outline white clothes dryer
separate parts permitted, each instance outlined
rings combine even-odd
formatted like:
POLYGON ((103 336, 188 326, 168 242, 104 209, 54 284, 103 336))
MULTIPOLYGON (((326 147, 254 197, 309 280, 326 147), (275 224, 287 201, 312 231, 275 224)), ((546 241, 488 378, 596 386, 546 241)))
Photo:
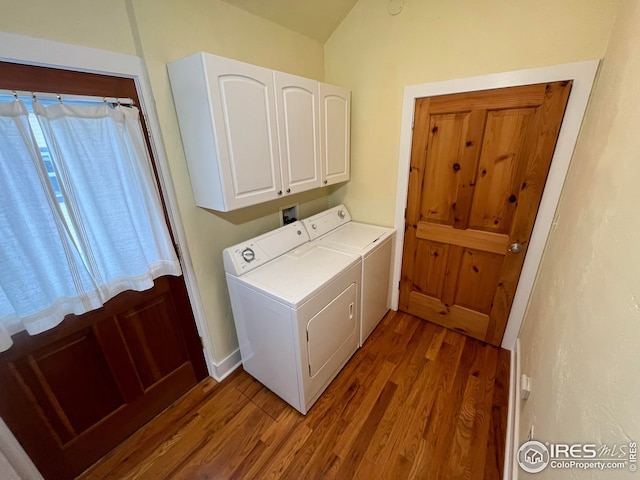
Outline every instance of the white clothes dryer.
POLYGON ((244 370, 304 415, 359 347, 359 301, 361 274, 361 258, 357 255, 310 243, 309 236, 301 222, 296 222, 224 250, 222 254, 244 370))
POLYGON ((395 229, 362 223, 353 222, 349 213, 344 205, 340 205, 300 221, 304 224, 313 244, 326 246, 337 250, 357 254, 362 258, 362 270, 360 310, 361 314, 360 325, 360 345, 361 347, 390 308, 391 298, 391 262, 395 229))

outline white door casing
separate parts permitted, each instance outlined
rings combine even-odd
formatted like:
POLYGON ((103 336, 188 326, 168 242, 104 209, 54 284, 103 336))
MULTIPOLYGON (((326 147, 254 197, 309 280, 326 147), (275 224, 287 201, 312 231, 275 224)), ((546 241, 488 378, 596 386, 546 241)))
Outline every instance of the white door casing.
POLYGON ((554 216, 595 78, 599 60, 589 61, 457 79, 405 87, 403 102, 398 168, 395 220, 394 224, 397 236, 393 262, 393 291, 391 309, 398 310, 399 291, 396 287, 399 283, 401 274, 405 209, 406 205, 411 152, 413 117, 416 99, 425 97, 566 80, 574 81, 536 220, 530 240, 527 254, 518 284, 502 344, 503 348, 513 350, 534 283, 546 241, 554 223, 554 216))

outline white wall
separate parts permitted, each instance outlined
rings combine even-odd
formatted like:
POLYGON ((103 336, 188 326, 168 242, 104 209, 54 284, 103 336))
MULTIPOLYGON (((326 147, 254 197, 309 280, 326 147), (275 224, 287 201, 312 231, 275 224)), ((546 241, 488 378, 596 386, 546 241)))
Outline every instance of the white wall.
MULTIPOLYGON (((557 229, 550 236, 520 337, 523 371, 532 377, 532 393, 521 410, 519 440, 523 441, 531 423, 535 424, 534 437, 542 441, 620 444, 640 440, 640 379, 637 372, 640 361, 640 253, 640 217, 637 210, 640 203, 640 134, 640 1, 624 0, 621 4, 570 169, 557 214, 557 229)), ((547 469, 533 477, 542 479, 587 478, 601 479, 630 478, 629 472, 582 472, 547 469)))

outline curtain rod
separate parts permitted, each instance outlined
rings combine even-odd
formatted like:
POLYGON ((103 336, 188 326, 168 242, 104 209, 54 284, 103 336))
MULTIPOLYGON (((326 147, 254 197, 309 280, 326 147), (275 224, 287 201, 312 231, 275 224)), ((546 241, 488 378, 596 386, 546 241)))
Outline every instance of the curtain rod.
POLYGON ((15 90, 0 89, 0 95, 12 96, 16 98, 24 97, 46 99, 53 99, 62 102, 66 100, 71 101, 100 102, 113 103, 118 103, 122 105, 135 105, 134 99, 128 98, 108 97, 96 96, 91 96, 71 94, 58 94, 47 92, 35 92, 15 90))

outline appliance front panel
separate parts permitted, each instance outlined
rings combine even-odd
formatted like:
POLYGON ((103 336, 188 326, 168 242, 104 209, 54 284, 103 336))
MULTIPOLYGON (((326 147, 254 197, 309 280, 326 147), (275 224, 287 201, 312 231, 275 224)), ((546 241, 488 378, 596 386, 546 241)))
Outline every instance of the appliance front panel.
POLYGON ((391 260, 393 243, 391 238, 387 238, 364 258, 362 268, 362 274, 361 329, 360 347, 366 340, 390 308, 391 288, 391 260))
POLYGON ((308 410, 332 381, 358 348, 360 333, 360 300, 361 262, 358 262, 330 282, 296 310, 298 331, 298 340, 303 390, 302 402, 308 410), (331 317, 329 310, 339 310, 334 316, 346 320, 338 335, 332 322, 340 320, 331 317), (352 319, 349 309, 352 302, 354 303, 352 319), (334 335, 339 338, 340 342, 329 337, 334 335), (333 304, 345 292, 345 296, 333 304), (310 367, 309 358, 315 365, 310 367), (321 318, 326 318, 327 322, 322 322, 321 318), (307 330, 311 322, 311 331, 307 330), (355 330, 351 329, 355 323, 355 330), (332 304, 328 310, 324 310, 332 304), (312 370, 315 374, 311 375, 312 370))
POLYGON ((338 351, 340 346, 352 336, 358 330, 357 311, 357 285, 353 283, 334 299, 311 319, 307 324, 307 339, 309 374, 312 378, 319 373, 327 364, 333 355, 338 351))

